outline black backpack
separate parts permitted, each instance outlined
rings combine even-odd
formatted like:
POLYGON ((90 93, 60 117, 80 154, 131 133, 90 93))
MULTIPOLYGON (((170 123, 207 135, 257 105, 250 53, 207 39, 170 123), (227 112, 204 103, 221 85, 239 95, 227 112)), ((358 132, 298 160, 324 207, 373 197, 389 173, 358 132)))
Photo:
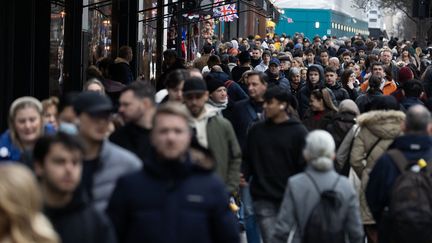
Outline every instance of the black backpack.
POLYGON ((432 242, 432 188, 431 165, 429 162, 426 167, 419 172, 415 172, 411 170, 413 163, 410 163, 401 151, 396 149, 392 149, 387 152, 401 173, 396 179, 391 192, 389 207, 385 210, 386 224, 386 233, 392 242, 410 243, 411 242, 421 243, 432 242))
POLYGON ((320 196, 320 200, 312 211, 310 215, 303 231, 302 243, 344 243, 345 241, 344 222, 339 219, 342 202, 342 195, 334 190, 340 179, 340 175, 333 185, 331 190, 320 191, 317 184, 307 172, 306 174, 313 183, 320 196))

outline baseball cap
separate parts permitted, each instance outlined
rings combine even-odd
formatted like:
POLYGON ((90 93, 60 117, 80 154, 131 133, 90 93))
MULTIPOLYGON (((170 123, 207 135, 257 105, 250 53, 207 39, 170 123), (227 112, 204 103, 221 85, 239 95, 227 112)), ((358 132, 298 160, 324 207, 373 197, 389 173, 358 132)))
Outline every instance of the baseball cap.
POLYGON ((269 63, 269 65, 276 64, 278 67, 280 64, 280 63, 279 59, 273 57, 273 59, 272 57, 269 63))
POLYGON ((77 96, 74 102, 74 109, 78 115, 82 113, 87 113, 92 116, 109 116, 113 110, 113 106, 111 101, 108 97, 97 92, 90 91, 86 91, 77 95, 77 96))
POLYGON ((196 77, 192 77, 190 78, 185 80, 183 88, 183 94, 199 93, 203 93, 207 91, 207 86, 205 82, 202 78, 196 77))

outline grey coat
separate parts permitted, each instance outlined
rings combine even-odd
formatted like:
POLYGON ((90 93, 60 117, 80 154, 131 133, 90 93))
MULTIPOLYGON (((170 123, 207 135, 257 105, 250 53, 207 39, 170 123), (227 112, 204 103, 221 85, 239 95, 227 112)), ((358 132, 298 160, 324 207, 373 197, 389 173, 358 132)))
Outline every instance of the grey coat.
POLYGON ((140 170, 142 166, 142 163, 140 159, 132 153, 114 144, 106 139, 103 143, 100 155, 100 166, 94 175, 92 192, 93 196, 93 206, 99 211, 104 212, 115 186, 117 179, 126 174, 140 170))
MULTIPOLYGON (((301 173, 289 178, 283 201, 279 213, 273 236, 274 240, 271 242, 280 243, 286 243, 289 236, 293 234, 293 238, 291 242, 296 243, 301 243, 302 233, 310 214, 319 201, 320 197, 312 182, 305 173, 301 173)), ((360 216, 359 203, 355 190, 346 177, 341 176, 334 190, 338 192, 342 195, 342 206, 340 218, 344 223, 347 238, 349 243, 359 243, 363 242, 363 228, 360 216)), ((321 191, 331 189, 333 185, 336 181, 339 175, 333 169, 325 172, 320 172, 315 170, 309 166, 306 170, 313 178, 321 191)))

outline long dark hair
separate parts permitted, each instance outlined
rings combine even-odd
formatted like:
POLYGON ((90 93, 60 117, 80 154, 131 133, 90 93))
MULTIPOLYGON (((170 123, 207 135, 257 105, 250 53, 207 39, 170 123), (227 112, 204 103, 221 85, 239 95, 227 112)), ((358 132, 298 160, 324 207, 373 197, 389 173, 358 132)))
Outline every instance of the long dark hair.
POLYGON ((347 84, 350 78, 350 76, 355 72, 351 69, 345 69, 341 76, 341 79, 340 80, 342 84, 343 88, 348 89, 349 89, 347 84))
POLYGON ((369 79, 368 83, 369 87, 368 91, 366 92, 369 94, 374 94, 378 92, 382 93, 381 88, 380 90, 381 82, 382 81, 380 77, 375 75, 372 75, 369 79))
POLYGON ((316 89, 311 92, 311 96, 313 96, 317 99, 319 100, 323 100, 325 108, 328 110, 334 111, 336 112, 339 110, 333 102, 330 92, 327 88, 323 88, 321 89, 316 89))

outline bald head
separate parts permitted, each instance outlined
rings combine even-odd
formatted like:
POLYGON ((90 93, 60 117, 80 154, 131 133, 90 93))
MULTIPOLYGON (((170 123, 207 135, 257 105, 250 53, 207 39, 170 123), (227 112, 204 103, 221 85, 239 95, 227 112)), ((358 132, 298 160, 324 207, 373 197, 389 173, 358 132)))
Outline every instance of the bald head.
POLYGON ((331 57, 329 60, 329 66, 331 67, 335 67, 333 68, 339 69, 340 65, 340 62, 338 58, 336 57, 331 57))
POLYGON ((428 130, 428 127, 431 121, 431 115, 430 113, 424 106, 420 105, 416 105, 411 107, 410 107, 406 114, 405 125, 405 132, 408 133, 423 134, 427 134, 428 130))

